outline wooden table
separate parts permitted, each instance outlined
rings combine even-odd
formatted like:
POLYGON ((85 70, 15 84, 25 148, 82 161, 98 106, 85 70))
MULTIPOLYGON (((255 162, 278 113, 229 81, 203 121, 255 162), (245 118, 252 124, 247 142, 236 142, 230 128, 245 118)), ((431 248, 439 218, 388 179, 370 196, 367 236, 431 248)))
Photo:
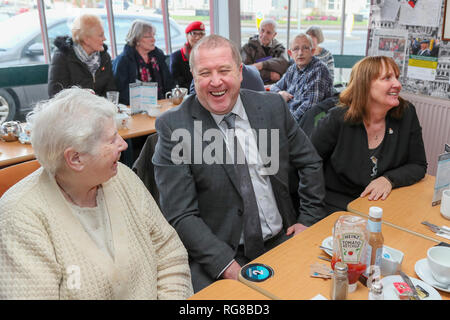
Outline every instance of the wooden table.
POLYGON ((434 206, 431 205, 434 190, 435 180, 435 176, 426 175, 424 179, 413 185, 396 189, 393 189, 391 193, 386 200, 369 201, 366 197, 357 199, 349 203, 347 210, 354 213, 367 217, 370 206, 377 206, 383 208, 383 223, 414 234, 436 242, 450 242, 449 240, 438 236, 427 227, 420 222, 427 221, 440 226, 445 225, 450 226, 450 220, 445 219, 440 213, 440 205, 434 206))
POLYGON ((207 287, 198 292, 189 298, 189 300, 271 300, 268 297, 238 281, 237 280, 226 280, 219 280, 213 283, 207 287))
MULTIPOLYGON (((331 279, 312 278, 309 274, 310 265, 319 262, 330 266, 330 263, 316 258, 320 255, 327 256, 319 247, 325 238, 332 235, 332 227, 339 216, 353 213, 345 212, 336 212, 294 237, 254 260, 252 263, 261 263, 269 265, 274 271, 274 276, 263 282, 244 282, 254 289, 273 299, 311 299, 319 293, 330 300, 331 279)), ((414 268, 416 262, 425 257, 428 249, 436 244, 435 242, 422 238, 387 225, 383 225, 382 230, 386 245, 402 251, 404 255, 402 270, 408 275, 420 279, 415 273, 414 268)), ((368 296, 368 289, 358 282, 358 286, 355 292, 349 294, 349 300, 366 300, 368 296)), ((439 291, 443 299, 450 299, 450 293, 439 291)))
MULTIPOLYGON (((33 149, 30 144, 22 144, 18 141, 12 142, 8 142, 0 141, 0 167, 2 167, 18 163, 34 159, 35 157, 33 149)), ((129 129, 122 129, 117 132, 125 139, 147 135, 155 132, 155 117, 150 117, 145 114, 137 114, 132 116, 129 123, 129 129)), ((162 106, 161 111, 165 111, 174 105, 168 100, 164 99, 157 102, 162 106)))

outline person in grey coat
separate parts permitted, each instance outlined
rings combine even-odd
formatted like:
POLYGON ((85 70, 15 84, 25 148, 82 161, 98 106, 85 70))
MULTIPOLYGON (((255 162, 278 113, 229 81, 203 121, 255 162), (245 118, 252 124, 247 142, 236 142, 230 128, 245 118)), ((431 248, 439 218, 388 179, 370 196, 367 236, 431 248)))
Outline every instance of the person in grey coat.
POLYGON ((195 82, 196 94, 188 97, 181 105, 166 112, 156 119, 156 129, 159 136, 152 162, 155 168, 156 185, 159 189, 161 210, 169 222, 177 231, 188 252, 194 290, 198 291, 218 279, 237 279, 239 271, 243 265, 325 217, 323 201, 325 193, 321 159, 307 137, 296 123, 282 97, 277 94, 241 89, 242 65, 238 49, 227 39, 217 35, 210 35, 198 42, 191 52, 190 61, 195 82), (229 118, 234 118, 234 125, 240 146, 245 140, 245 161, 237 156, 237 161, 230 161, 233 140, 228 134, 235 132, 229 118), (244 179, 238 166, 248 164, 247 185, 253 188, 242 189, 244 179), (260 236, 248 241, 249 227, 260 228, 260 236), (259 221, 253 225, 245 224, 250 214, 259 221), (246 205, 251 197, 257 203, 252 210, 246 205), (249 250, 249 246, 258 246, 261 251, 257 254, 249 250), (295 194, 301 199, 295 204, 290 194, 295 194), (240 139, 240 133, 247 135, 240 139))

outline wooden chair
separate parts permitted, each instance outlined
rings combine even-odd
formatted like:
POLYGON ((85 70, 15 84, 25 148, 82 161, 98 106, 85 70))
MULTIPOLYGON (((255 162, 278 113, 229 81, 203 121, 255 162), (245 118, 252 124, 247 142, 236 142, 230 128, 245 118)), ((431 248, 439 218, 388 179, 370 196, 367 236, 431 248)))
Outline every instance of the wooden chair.
POLYGON ((0 197, 12 186, 20 180, 36 170, 40 167, 39 161, 35 160, 29 161, 7 167, 0 170, 0 197))

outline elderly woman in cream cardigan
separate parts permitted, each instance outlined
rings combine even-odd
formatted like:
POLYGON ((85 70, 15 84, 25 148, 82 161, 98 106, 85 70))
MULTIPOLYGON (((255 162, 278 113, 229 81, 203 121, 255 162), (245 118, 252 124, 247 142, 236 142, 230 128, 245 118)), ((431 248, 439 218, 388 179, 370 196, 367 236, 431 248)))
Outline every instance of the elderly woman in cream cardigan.
POLYGON ((37 106, 29 119, 32 125, 32 145, 37 158, 42 167, 16 184, 6 192, 0 200, 0 299, 184 299, 193 294, 187 253, 177 234, 164 218, 154 200, 138 177, 126 166, 118 162, 121 152, 128 147, 116 130, 114 105, 105 99, 94 95, 84 89, 73 88, 62 91, 52 99, 37 106))

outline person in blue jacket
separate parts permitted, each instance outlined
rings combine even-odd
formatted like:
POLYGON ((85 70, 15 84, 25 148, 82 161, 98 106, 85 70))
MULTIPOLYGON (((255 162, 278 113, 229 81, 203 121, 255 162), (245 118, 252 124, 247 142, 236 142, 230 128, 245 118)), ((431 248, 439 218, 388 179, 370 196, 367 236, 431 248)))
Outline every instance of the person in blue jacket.
POLYGON ((144 82, 158 82, 158 99, 164 99, 165 93, 174 88, 174 84, 170 75, 163 51, 155 46, 155 28, 151 23, 140 20, 135 20, 132 24, 126 38, 126 44, 122 52, 113 62, 113 73, 119 93, 119 102, 126 105, 130 105, 129 96, 129 84, 133 83, 137 80, 144 82))

